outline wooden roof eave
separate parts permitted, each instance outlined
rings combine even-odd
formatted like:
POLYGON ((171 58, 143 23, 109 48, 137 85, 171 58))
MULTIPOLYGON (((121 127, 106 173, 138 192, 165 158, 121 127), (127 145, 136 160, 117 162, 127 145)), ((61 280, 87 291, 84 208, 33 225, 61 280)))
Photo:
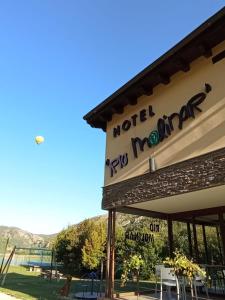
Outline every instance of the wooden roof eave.
POLYGON ((138 98, 142 95, 152 95, 154 87, 161 83, 164 84, 168 84, 172 76, 179 71, 186 72, 190 70, 190 63, 196 59, 202 56, 208 57, 212 56, 212 48, 217 45, 225 39, 225 7, 218 12, 171 49, 150 65, 114 93, 104 101, 84 116, 84 120, 94 128, 100 128, 106 131, 107 122, 112 119, 112 115, 116 113, 119 114, 123 113, 124 107, 127 105, 133 105, 137 104, 138 98))

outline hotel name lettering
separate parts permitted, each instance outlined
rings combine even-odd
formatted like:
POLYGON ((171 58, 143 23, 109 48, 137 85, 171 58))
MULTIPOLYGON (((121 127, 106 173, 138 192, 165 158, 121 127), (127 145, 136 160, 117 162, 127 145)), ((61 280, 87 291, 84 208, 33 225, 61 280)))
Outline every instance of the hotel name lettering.
MULTIPOLYGON (((155 147, 169 137, 173 132, 175 128, 175 123, 179 130, 183 130, 184 122, 190 118, 194 119, 196 114, 202 112, 200 107, 202 103, 206 98, 208 93, 212 90, 211 86, 207 83, 205 85, 205 91, 198 93, 193 96, 180 108, 179 112, 175 112, 169 115, 164 115, 157 120, 155 129, 150 132, 148 136, 143 138, 137 137, 131 137, 131 145, 134 158, 138 158, 139 153, 144 151, 149 148, 155 147)), ((134 127, 140 122, 144 122, 150 118, 154 118, 155 114, 152 106, 149 106, 147 109, 143 109, 137 114, 132 115, 129 119, 124 120, 122 124, 120 124, 113 128, 113 137, 116 138, 120 136, 121 132, 127 132, 130 128, 134 127)), ((116 174, 118 170, 123 168, 127 165, 129 160, 128 153, 117 155, 119 156, 115 158, 106 160, 106 166, 108 166, 110 170, 110 176, 112 177, 116 174)))
POLYGON ((150 243, 154 243, 154 235, 153 233, 159 233, 160 231, 160 226, 159 224, 155 224, 151 223, 149 227, 149 228, 152 233, 142 233, 134 231, 126 231, 125 234, 125 240, 130 240, 138 242, 150 243))

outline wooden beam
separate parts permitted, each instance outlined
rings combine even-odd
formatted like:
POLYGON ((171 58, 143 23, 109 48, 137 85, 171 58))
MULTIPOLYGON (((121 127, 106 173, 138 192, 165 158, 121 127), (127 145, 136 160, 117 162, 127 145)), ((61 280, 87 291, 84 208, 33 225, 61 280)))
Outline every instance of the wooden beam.
POLYGON ((110 108, 113 113, 122 114, 124 111, 124 107, 120 105, 115 105, 110 108))
MULTIPOLYGON (((217 222, 211 221, 213 222, 209 221, 201 221, 196 218, 195 219, 195 224, 197 225, 199 225, 203 226, 201 225, 216 227, 218 224, 218 220, 217 222)), ((191 219, 173 219, 173 221, 176 221, 184 223, 191 222, 191 219)))
POLYGON ((160 72, 158 75, 160 82, 161 83, 162 83, 166 85, 170 83, 170 79, 168 75, 164 73, 160 72))
MULTIPOLYGON (((116 210, 118 212, 135 215, 148 217, 157 218, 165 220, 167 220, 168 216, 174 221, 176 221, 184 223, 190 222, 190 219, 180 218, 173 218, 173 216, 172 214, 168 214, 155 211, 141 209, 133 207, 125 206, 121 206, 123 207, 117 207, 116 210)), ((201 221, 196 219, 195 222, 196 226, 197 225, 216 226, 218 224, 218 220, 217 222, 211 221, 201 221)))
POLYGON ((142 85, 143 91, 143 93, 148 96, 149 96, 153 94, 153 87, 149 84, 150 85, 146 84, 144 84, 142 85))
POLYGON ((137 208, 133 207, 123 206, 124 207, 120 207, 116 208, 116 211, 123 213, 125 213, 135 215, 144 216, 148 217, 164 219, 166 220, 168 216, 168 214, 166 214, 159 212, 151 211, 137 208))
POLYGON ((137 85, 134 87, 133 88, 127 96, 126 96, 128 100, 128 103, 131 105, 136 105, 137 103, 137 101, 138 97, 142 96, 144 94, 144 90, 143 90, 142 86, 137 85))
POLYGON ((134 96, 129 95, 131 96, 127 96, 128 100, 128 104, 132 105, 136 105, 137 103, 137 97, 133 95, 134 96))
POLYGON ((103 119, 107 122, 111 121, 112 119, 112 113, 108 112, 103 112, 105 113, 101 113, 103 114, 101 115, 103 119))
POLYGON ((212 58, 213 65, 214 64, 218 62, 223 59, 225 59, 225 50, 223 50, 223 51, 219 53, 213 57, 212 58))
POLYGON ((207 58, 211 57, 212 55, 212 49, 205 43, 201 43, 198 47, 202 55, 206 57, 207 58))
POLYGON ((190 64, 182 58, 181 57, 177 57, 179 58, 176 58, 175 63, 178 68, 184 72, 188 72, 190 69, 190 64))
POLYGON ((112 120, 112 114, 103 114, 98 117, 101 122, 105 122, 106 123, 112 120))
POLYGON ((100 128, 104 131, 106 131, 106 122, 98 120, 93 121, 90 125, 91 125, 91 126, 96 128, 100 128))
POLYGON ((220 212, 225 212, 225 206, 221 206, 219 207, 209 208, 198 210, 188 211, 184 212, 180 212, 171 214, 171 218, 174 219, 178 219, 191 218, 200 216, 211 215, 218 214, 220 212))

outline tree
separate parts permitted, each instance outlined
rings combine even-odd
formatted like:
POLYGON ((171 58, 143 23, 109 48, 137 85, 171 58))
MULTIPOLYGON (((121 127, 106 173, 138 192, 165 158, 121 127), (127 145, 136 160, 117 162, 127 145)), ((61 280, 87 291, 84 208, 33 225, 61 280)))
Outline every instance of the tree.
POLYGON ((105 245, 106 235, 105 223, 102 221, 97 219, 93 220, 87 219, 77 225, 69 227, 58 234, 54 242, 54 247, 56 254, 57 261, 62 262, 66 271, 72 274, 76 273, 79 274, 84 271, 84 268, 91 270, 97 267, 100 263, 101 258, 103 255, 105 245))
POLYGON ((102 258, 103 258, 104 254, 105 242, 106 238, 105 225, 102 223, 97 224, 97 225, 93 224, 89 233, 89 235, 86 239, 84 245, 82 249, 82 263, 84 267, 90 270, 93 270, 97 268, 100 264, 102 258))

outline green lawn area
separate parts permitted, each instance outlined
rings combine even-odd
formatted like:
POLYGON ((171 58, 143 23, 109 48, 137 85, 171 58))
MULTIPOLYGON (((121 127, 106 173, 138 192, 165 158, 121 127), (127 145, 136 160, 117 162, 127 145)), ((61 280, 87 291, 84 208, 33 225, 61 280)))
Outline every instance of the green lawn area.
MULTIPOLYGON (((59 299, 59 292, 60 288, 64 285, 65 280, 61 279, 58 283, 54 278, 52 281, 38 277, 39 273, 27 271, 24 267, 10 267, 9 272, 6 279, 4 287, 0 287, 0 291, 12 295, 21 299, 32 300, 36 299, 43 300, 52 300, 59 299)), ((128 283, 126 287, 120 288, 120 282, 116 280, 115 285, 115 292, 119 293, 122 292, 133 292, 137 291, 137 284, 132 282, 128 283)), ((71 285, 71 292, 74 293, 83 291, 84 287, 87 283, 79 279, 74 278, 71 285)), ((143 291, 148 290, 153 288, 153 285, 149 282, 145 281, 141 281, 139 285, 139 291, 143 291)), ((101 290, 104 291, 104 285, 101 290)))
POLYGON ((4 287, 0 287, 0 291, 4 292, 22 299, 39 299, 41 300, 48 299, 50 300, 58 298, 56 296, 59 290, 64 284, 64 280, 60 280, 60 283, 55 280, 49 281, 49 280, 38 277, 39 273, 27 271, 24 267, 10 267, 8 275, 7 275, 4 287))

